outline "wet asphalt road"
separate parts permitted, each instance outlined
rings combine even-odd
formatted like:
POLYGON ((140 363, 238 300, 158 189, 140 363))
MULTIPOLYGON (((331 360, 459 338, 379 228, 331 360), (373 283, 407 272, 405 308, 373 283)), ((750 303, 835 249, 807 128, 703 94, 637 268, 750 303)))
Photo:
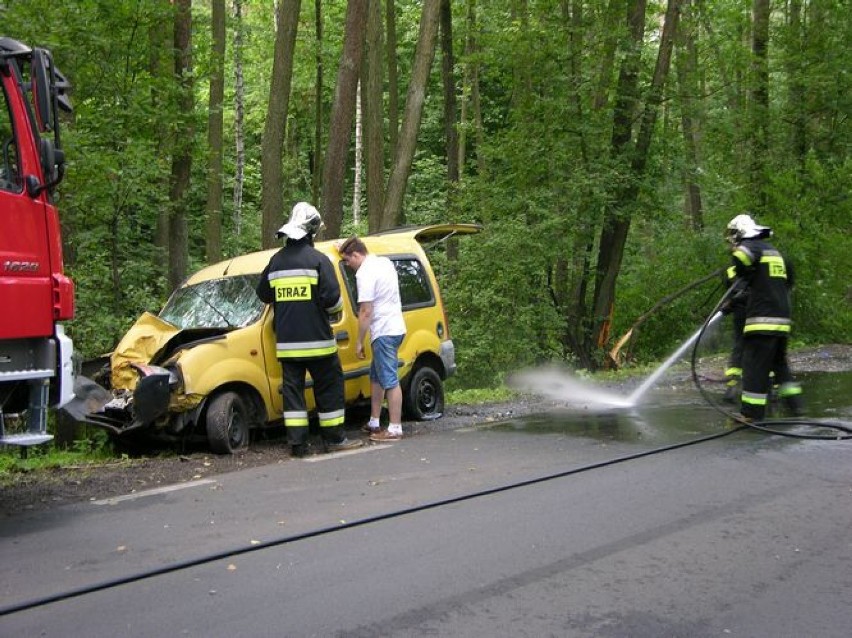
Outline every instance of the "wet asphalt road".
MULTIPOLYGON (((1 636, 423 636, 708 637, 712 636, 847 637, 852 626, 852 441, 802 441, 743 431, 691 445, 677 446, 727 431, 721 415, 689 399, 675 406, 656 404, 629 411, 573 411, 461 430, 432 432, 389 445, 233 473, 171 491, 69 506, 4 521, 0 534, 0 606, 4 609, 161 570, 167 572, 0 616, 1 636), (212 554, 221 558, 171 571, 212 554)), ((847 377, 824 378, 830 387, 811 409, 818 416, 852 421, 847 377)), ((810 395, 818 399, 824 391, 811 383, 810 395)))

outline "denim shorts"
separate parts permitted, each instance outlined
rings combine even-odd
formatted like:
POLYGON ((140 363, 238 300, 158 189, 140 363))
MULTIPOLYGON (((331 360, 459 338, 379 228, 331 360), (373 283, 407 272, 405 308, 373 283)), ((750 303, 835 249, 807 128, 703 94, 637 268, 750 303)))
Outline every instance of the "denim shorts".
POLYGON ((392 389, 399 384, 398 373, 398 351, 405 335, 378 336, 371 344, 373 356, 370 368, 370 381, 379 383, 384 390, 392 389))

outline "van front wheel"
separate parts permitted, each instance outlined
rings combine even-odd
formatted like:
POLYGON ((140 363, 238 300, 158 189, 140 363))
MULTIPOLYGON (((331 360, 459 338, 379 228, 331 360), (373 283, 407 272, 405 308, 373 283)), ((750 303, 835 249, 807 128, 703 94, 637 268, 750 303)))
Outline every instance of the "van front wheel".
POLYGON ((212 452, 219 454, 230 454, 247 446, 249 441, 249 416, 248 411, 241 397, 236 392, 223 392, 213 398, 207 409, 206 422, 206 427, 209 444, 212 452))
POLYGON ((442 381, 438 373, 432 368, 428 366, 422 366, 413 371, 404 393, 404 406, 407 417, 419 420, 433 420, 441 417, 444 409, 444 394, 442 381))

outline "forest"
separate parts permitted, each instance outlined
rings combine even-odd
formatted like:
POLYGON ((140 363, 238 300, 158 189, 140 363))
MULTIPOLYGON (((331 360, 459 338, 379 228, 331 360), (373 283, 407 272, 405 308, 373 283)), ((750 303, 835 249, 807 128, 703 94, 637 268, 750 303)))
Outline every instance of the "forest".
POLYGON ((297 201, 311 201, 323 212, 326 239, 411 224, 472 221, 483 225, 483 233, 444 245, 435 257, 460 366, 455 382, 468 387, 493 387, 516 367, 557 361, 592 370, 602 368, 619 338, 642 316, 618 363, 651 361, 663 357, 698 328, 724 292, 721 272, 730 259, 723 233, 728 220, 745 210, 774 231, 774 243, 796 266, 793 343, 846 343, 852 333, 850 239, 850 87, 852 16, 847 0, 163 0, 0 0, 1 34, 52 50, 57 66, 72 84, 74 111, 61 131, 68 167, 59 195, 66 269, 76 284, 77 317, 66 327, 83 358, 107 353, 143 310, 157 311, 182 279, 207 263, 276 245, 275 232, 297 201))

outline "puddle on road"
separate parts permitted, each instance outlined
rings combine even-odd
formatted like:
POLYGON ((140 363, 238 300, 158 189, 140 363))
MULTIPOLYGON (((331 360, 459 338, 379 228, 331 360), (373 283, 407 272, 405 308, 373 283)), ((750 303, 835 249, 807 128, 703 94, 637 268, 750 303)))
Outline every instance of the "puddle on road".
MULTIPOLYGON (((692 400, 684 404, 682 394, 671 405, 665 405, 665 391, 655 393, 634 407, 615 407, 573 406, 567 402, 564 408, 490 425, 489 429, 496 431, 513 431, 531 434, 558 434, 590 438, 602 441, 639 442, 663 445, 721 432, 727 427, 725 417, 706 403, 696 389, 692 400)), ((796 374, 797 380, 802 383, 806 408, 805 418, 836 421, 852 428, 852 371, 848 372, 796 374)), ((818 432, 825 435, 828 430, 797 426, 795 432, 801 433, 818 432)), ((717 385, 708 394, 717 401, 722 397, 717 385)), ((724 405, 724 410, 733 411, 733 406, 724 405)), ((779 411, 772 417, 782 417, 779 411)))

